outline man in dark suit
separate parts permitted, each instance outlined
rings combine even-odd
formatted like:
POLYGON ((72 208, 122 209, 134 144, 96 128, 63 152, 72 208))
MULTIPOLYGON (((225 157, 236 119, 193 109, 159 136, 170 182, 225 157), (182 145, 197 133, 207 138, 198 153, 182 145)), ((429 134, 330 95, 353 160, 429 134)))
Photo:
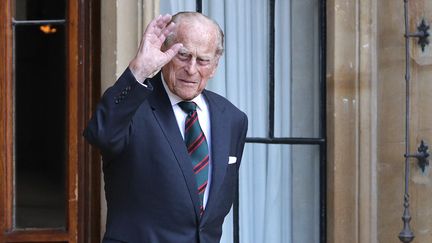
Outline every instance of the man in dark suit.
POLYGON ((222 224, 232 204, 247 130, 247 116, 224 98, 205 89, 208 80, 215 74, 219 59, 223 51, 223 33, 217 23, 200 13, 183 12, 172 16, 168 15, 156 17, 147 27, 137 54, 128 67, 114 85, 105 92, 97 108, 84 133, 85 139, 100 149, 102 155, 106 197, 108 207, 106 229, 103 242, 158 243, 215 243, 220 241, 222 230, 222 224))

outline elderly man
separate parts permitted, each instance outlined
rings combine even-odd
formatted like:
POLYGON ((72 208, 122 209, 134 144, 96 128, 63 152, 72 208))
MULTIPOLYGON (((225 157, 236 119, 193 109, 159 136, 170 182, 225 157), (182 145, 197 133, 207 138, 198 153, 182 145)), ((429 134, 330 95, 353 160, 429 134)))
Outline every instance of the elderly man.
POLYGON ((115 84, 106 91, 84 133, 85 138, 92 144, 99 148, 102 154, 106 196, 108 208, 106 230, 103 242, 158 243, 208 243, 219 242, 222 232, 222 223, 232 204, 247 130, 247 116, 224 98, 205 89, 207 83, 215 74, 219 59, 223 52, 223 33, 217 23, 202 14, 193 12, 183 12, 172 16, 168 15, 156 17, 147 27, 136 56, 115 84))

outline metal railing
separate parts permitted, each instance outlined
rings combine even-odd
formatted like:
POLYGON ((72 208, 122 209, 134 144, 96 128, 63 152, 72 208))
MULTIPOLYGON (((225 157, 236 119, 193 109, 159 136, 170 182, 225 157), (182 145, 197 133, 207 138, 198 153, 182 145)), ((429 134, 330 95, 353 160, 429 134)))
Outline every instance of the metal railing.
POLYGON ((417 32, 411 33, 409 31, 409 19, 408 0, 404 0, 405 33, 405 59, 406 63, 405 68, 406 98, 406 110, 405 133, 405 184, 404 201, 403 205, 404 207, 402 219, 403 223, 403 228, 399 235, 400 242, 409 243, 414 239, 414 234, 410 226, 411 217, 409 207, 409 186, 410 164, 410 158, 416 158, 420 167, 424 171, 426 165, 428 165, 428 147, 422 140, 417 153, 410 153, 410 130, 409 132, 410 124, 410 47, 410 38, 418 38, 418 43, 424 52, 425 46, 429 44, 428 39, 429 35, 428 31, 429 27, 423 19, 420 25, 417 26, 417 32))

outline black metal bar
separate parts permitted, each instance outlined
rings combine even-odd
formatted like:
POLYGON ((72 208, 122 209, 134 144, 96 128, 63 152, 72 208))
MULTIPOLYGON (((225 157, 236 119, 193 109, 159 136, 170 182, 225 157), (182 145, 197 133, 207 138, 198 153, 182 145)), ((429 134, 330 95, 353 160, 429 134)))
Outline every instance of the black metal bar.
POLYGON ((275 105, 275 72, 274 68, 275 50, 275 0, 270 0, 269 3, 269 60, 269 114, 268 112, 269 118, 268 137, 273 138, 274 136, 274 121, 275 113, 274 115, 275 105))
POLYGON ((12 23, 14 26, 19 25, 33 25, 50 24, 65 24, 66 22, 66 20, 64 19, 59 19, 57 20, 13 20, 12 23))
POLYGON ((325 143, 326 142, 324 138, 301 138, 297 137, 283 138, 271 138, 253 137, 249 137, 245 139, 247 143, 253 143, 274 144, 303 144, 320 145, 325 143))
MULTIPOLYGON (((405 131, 405 154, 408 155, 409 153, 409 142, 410 134, 409 130, 410 110, 410 100, 409 96, 410 90, 410 65, 409 60, 410 56, 409 45, 409 25, 408 0, 404 0, 404 6, 405 28, 405 70, 406 92, 406 108, 405 131)), ((410 225, 411 216, 409 210, 409 187, 408 189, 409 181, 409 176, 410 172, 409 163, 409 157, 405 157, 405 179, 404 206, 404 210, 402 218, 403 222, 403 230, 399 234, 399 238, 401 242, 407 243, 411 242, 414 238, 414 234, 411 230, 410 225)))
POLYGON ((235 194, 235 199, 233 205, 233 242, 236 243, 240 243, 240 232, 239 213, 239 176, 237 176, 235 194))
POLYGON ((320 51, 319 55, 320 65, 320 126, 320 136, 324 142, 320 146, 320 166, 319 164, 320 185, 320 243, 327 243, 327 172, 327 149, 326 108, 327 101, 326 96, 327 92, 326 85, 326 74, 327 68, 326 63, 327 51, 326 53, 327 38, 326 33, 327 27, 326 0, 320 0, 320 45, 319 49, 320 51))
POLYGON ((202 13, 202 0, 196 0, 196 12, 202 13))
POLYGON ((319 179, 320 183, 319 187, 320 195, 320 233, 319 231, 320 237, 320 243, 326 243, 327 241, 327 206, 327 193, 327 178, 326 174, 327 170, 327 162, 326 151, 327 147, 326 143, 325 143, 320 146, 320 165, 319 163, 320 177, 319 179))
MULTIPOLYGON (((406 73, 405 71, 406 91, 405 89, 406 95, 406 99, 405 134, 405 154, 409 154, 410 140, 409 142, 410 134, 409 128, 410 114, 410 98, 409 100, 410 92, 410 61, 409 63, 410 57, 410 49, 409 51, 410 40, 408 35, 409 31, 409 21, 408 4, 408 0, 405 0, 404 3, 405 3, 404 7, 405 15, 405 30, 407 35, 405 37, 405 67, 406 73)), ((409 172, 409 168, 408 159, 406 159, 406 172, 405 191, 408 195, 409 172)))
POLYGON ((410 37, 417 37, 415 38, 419 37, 423 37, 428 36, 428 34, 424 32, 413 32, 415 33, 410 33, 405 36, 410 37))

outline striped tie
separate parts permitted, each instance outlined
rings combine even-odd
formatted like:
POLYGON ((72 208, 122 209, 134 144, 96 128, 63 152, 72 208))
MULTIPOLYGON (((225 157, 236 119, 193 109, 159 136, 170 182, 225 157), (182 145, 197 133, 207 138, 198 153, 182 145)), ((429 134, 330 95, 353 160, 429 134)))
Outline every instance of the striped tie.
POLYGON ((187 115, 185 123, 185 141, 187 149, 192 161, 193 171, 195 175, 198 188, 198 193, 200 201, 200 209, 202 214, 204 210, 203 203, 203 199, 208 180, 208 176, 209 154, 208 147, 205 136, 200 126, 196 109, 197 105, 193 102, 183 102, 177 103, 180 107, 187 115))

